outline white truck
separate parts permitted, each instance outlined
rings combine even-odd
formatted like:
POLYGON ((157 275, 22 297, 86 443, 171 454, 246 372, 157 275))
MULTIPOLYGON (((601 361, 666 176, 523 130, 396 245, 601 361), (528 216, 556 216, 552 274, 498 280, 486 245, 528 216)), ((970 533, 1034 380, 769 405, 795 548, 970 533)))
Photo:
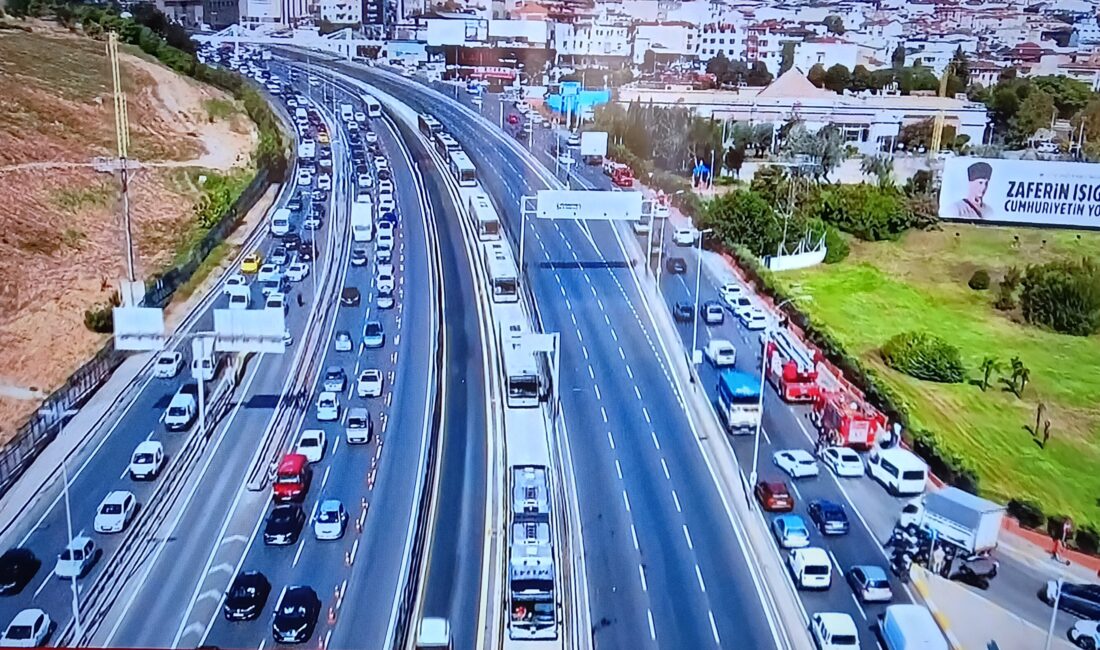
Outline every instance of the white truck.
POLYGON ((608 133, 599 131, 586 131, 581 134, 580 149, 580 154, 585 164, 596 165, 602 164, 607 153, 608 143, 608 133))
POLYGON ((358 242, 369 242, 373 237, 373 207, 372 203, 366 202, 354 202, 351 206, 350 222, 351 224, 353 241, 358 242))
POLYGON ((354 117, 354 106, 350 103, 340 103, 340 114, 341 118, 346 122, 353 121, 354 117))
POLYGON ((182 386, 172 398, 164 414, 164 424, 169 431, 179 431, 188 429, 195 420, 197 413, 197 388, 195 384, 188 383, 182 386))
POLYGON ((445 618, 425 617, 421 622, 417 637, 416 650, 453 650, 449 622, 445 618))
POLYGON ((973 555, 990 552, 997 546, 999 533, 1005 511, 1005 507, 953 487, 947 487, 909 501, 903 508, 899 516, 899 524, 903 527, 914 525, 928 530, 940 542, 948 542, 973 555))

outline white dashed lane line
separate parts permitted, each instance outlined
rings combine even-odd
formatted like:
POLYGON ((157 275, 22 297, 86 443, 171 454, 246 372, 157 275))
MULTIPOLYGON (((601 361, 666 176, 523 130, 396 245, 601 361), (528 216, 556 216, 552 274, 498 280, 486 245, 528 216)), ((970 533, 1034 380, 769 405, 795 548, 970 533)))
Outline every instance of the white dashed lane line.
MULTIPOLYGON (((694 550, 693 541, 690 535, 687 525, 683 523, 682 527, 682 531, 687 545, 690 550, 694 550)), ((699 566, 696 566, 697 571, 699 566)))

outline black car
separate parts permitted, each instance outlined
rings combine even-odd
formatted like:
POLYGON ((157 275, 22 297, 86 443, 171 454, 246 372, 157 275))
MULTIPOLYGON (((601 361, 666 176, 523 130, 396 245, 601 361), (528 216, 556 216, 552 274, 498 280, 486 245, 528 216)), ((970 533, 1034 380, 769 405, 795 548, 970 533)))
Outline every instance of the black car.
POLYGON ((227 621, 242 621, 253 620, 261 614, 271 590, 271 585, 263 574, 255 571, 242 573, 237 575, 227 592, 223 606, 223 615, 227 621))
POLYGON ((299 504, 283 504, 275 507, 269 515, 263 532, 264 543, 270 545, 288 545, 296 543, 304 525, 305 515, 299 504))
POLYGON ((342 305, 347 306, 356 306, 360 304, 361 296, 360 291, 355 287, 345 287, 342 291, 340 300, 342 305))
POLYGON ((302 209, 303 203, 303 199, 301 194, 297 194, 289 200, 286 206, 291 212, 296 212, 302 209))
POLYGON ((685 259, 681 257, 670 257, 666 259, 665 266, 667 272, 671 274, 684 274, 687 270, 687 263, 685 259))
MULTIPOLYGON (((1063 584, 1060 598, 1057 598, 1059 609, 1076 615, 1083 618, 1094 620, 1100 618, 1100 585, 1090 584, 1063 584)), ((1050 580, 1041 594, 1042 600, 1052 606, 1056 599, 1057 589, 1057 581, 1050 580)))
POLYGON ((5 552, 0 558, 0 594, 5 596, 18 594, 30 582, 41 567, 41 563, 29 549, 19 548, 13 548, 5 552))
POLYGON ((361 139, 357 132, 351 132, 348 136, 348 142, 352 145, 358 145, 361 143, 361 139))
POLYGON ((314 242, 311 240, 302 240, 298 249, 298 261, 308 262, 313 260, 316 251, 314 242))
POLYGON ((297 252, 299 249, 302 242, 300 236, 296 233, 294 234, 283 238, 282 242, 287 251, 292 252, 297 252))
POLYGON ((392 180, 392 173, 387 167, 386 169, 382 169, 378 171, 378 178, 381 180, 392 180))
POLYGON ((301 643, 309 640, 315 629, 321 606, 320 601, 312 588, 304 586, 290 586, 283 594, 276 607, 272 628, 273 638, 278 643, 301 643))
POLYGON ((313 200, 316 203, 314 204, 326 202, 329 197, 328 191, 324 190, 318 188, 314 190, 312 194, 313 200))
POLYGON ((311 205, 310 215, 320 218, 324 218, 327 213, 327 209, 325 203, 315 203, 311 205))
POLYGON ((828 500, 814 500, 809 504, 808 513, 823 535, 842 535, 849 532, 849 521, 843 506, 828 500))
POLYGON ((355 171, 356 175, 363 174, 370 174, 370 167, 364 162, 355 166, 355 171))
POLYGON ((684 301, 675 302, 673 309, 673 315, 675 320, 681 322, 691 322, 694 315, 694 307, 692 303, 684 301))
POLYGON ((294 225, 290 225, 287 232, 285 234, 281 235, 279 239, 285 242, 288 237, 300 236, 297 231, 297 229, 294 225))

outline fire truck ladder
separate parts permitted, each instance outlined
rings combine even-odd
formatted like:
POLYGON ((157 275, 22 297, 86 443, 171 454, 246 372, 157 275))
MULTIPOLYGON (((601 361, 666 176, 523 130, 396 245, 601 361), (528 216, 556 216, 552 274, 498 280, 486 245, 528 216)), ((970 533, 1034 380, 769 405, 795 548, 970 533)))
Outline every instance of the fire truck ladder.
POLYGON ((800 373, 807 373, 813 371, 816 366, 813 356, 806 348, 793 338, 793 336, 789 331, 781 329, 774 334, 774 340, 778 349, 784 357, 795 362, 797 368, 800 373))

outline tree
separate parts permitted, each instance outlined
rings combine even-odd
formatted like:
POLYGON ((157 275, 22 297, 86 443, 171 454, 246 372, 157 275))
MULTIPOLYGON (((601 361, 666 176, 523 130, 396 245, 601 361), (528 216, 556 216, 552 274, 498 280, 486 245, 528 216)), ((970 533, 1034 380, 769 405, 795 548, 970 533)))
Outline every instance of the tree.
POLYGON ((989 386, 991 377, 995 373, 999 373, 1002 369, 1002 364, 998 358, 990 356, 984 358, 979 367, 982 374, 982 378, 980 386, 983 392, 987 390, 989 386))
POLYGON ((1078 261, 1055 261, 1040 265, 1029 266, 1022 280, 1020 302, 1025 320, 1032 324, 1047 327, 1057 332, 1077 336, 1089 336, 1100 331, 1100 265, 1088 258, 1078 261))
POLYGON ((901 68, 905 66, 906 50, 904 45, 899 43, 892 54, 891 59, 893 67, 897 68, 901 68))
POLYGON ((750 138, 751 145, 757 157, 762 157, 767 151, 771 149, 773 143, 775 126, 771 123, 758 123, 752 126, 752 130, 750 138))
POLYGON ((743 145, 739 146, 727 148, 723 160, 723 166, 732 171, 734 176, 739 178, 740 174, 745 158, 745 150, 743 145))
POLYGON ((792 41, 783 42, 781 53, 781 57, 780 74, 781 74, 793 67, 794 61, 795 47, 796 43, 792 41))
POLYGON ((758 61, 753 62, 752 66, 747 75, 747 83, 751 86, 766 86, 772 82, 773 76, 762 61, 758 61))
POLYGON ((708 203, 699 219, 700 228, 712 228, 719 241, 729 248, 739 245, 745 246, 756 256, 773 253, 783 236, 783 224, 770 203, 752 191, 736 190, 719 196, 708 203))
POLYGON ((852 72, 849 88, 854 92, 861 92, 873 88, 873 81, 872 74, 867 67, 862 64, 857 64, 852 72))
POLYGON ((1094 99, 1089 101, 1087 105, 1073 116, 1071 123, 1074 134, 1084 134, 1084 141, 1083 153, 1087 159, 1094 160, 1100 157, 1100 99, 1094 99))
POLYGON ((960 46, 956 50, 951 60, 947 88, 947 95, 952 97, 957 94, 965 92, 969 84, 969 79, 970 75, 968 58, 960 46))
POLYGON ((844 22, 842 17, 838 15, 827 15, 823 21, 823 23, 829 32, 830 33, 836 35, 843 35, 845 32, 844 22))
POLYGON ((899 68, 896 77, 899 89, 902 94, 909 94, 914 91, 938 91, 940 83, 938 79, 931 69, 921 66, 912 66, 899 68))
POLYGON ((1010 361, 1011 372, 1010 379, 1010 386, 1014 393, 1018 398, 1022 397, 1022 394, 1030 377, 1030 371, 1018 356, 1014 356, 1010 361))
POLYGON ((824 86, 834 92, 841 93, 850 86, 851 80, 851 74, 848 68, 842 64, 838 63, 829 67, 825 74, 824 86))
POLYGON ((1056 110, 1053 98, 1049 93, 1037 88, 1032 88, 1020 105, 1015 117, 1010 124, 1010 132, 1015 142, 1022 143, 1033 137, 1038 129, 1049 128, 1056 110))
POLYGON ((807 79, 814 85, 819 88, 824 87, 826 79, 826 72, 825 67, 820 63, 813 65, 807 73, 807 79))
POLYGON ((894 183, 892 174, 893 172, 894 161, 893 156, 886 154, 870 156, 864 158, 861 163, 861 171, 864 175, 874 177, 879 187, 892 187, 894 183))
POLYGON ((750 190, 765 200, 769 205, 777 206, 787 202, 789 177, 785 168, 773 165, 766 165, 758 168, 751 179, 750 190))
POLYGON ((707 74, 714 75, 719 86, 723 85, 725 79, 729 76, 730 62, 721 50, 717 55, 711 58, 707 63, 706 70, 707 74))
POLYGON ((782 151, 785 155, 807 158, 813 164, 812 173, 813 177, 819 180, 828 180, 828 174, 840 164, 844 155, 844 135, 835 125, 830 124, 823 127, 815 133, 811 133, 802 123, 797 123, 790 130, 784 139, 782 151))
POLYGON ((1050 95, 1058 112, 1058 117, 1062 119, 1069 119, 1088 104, 1093 94, 1088 84, 1078 80, 1063 76, 1040 76, 1029 79, 1032 85, 1050 95))

